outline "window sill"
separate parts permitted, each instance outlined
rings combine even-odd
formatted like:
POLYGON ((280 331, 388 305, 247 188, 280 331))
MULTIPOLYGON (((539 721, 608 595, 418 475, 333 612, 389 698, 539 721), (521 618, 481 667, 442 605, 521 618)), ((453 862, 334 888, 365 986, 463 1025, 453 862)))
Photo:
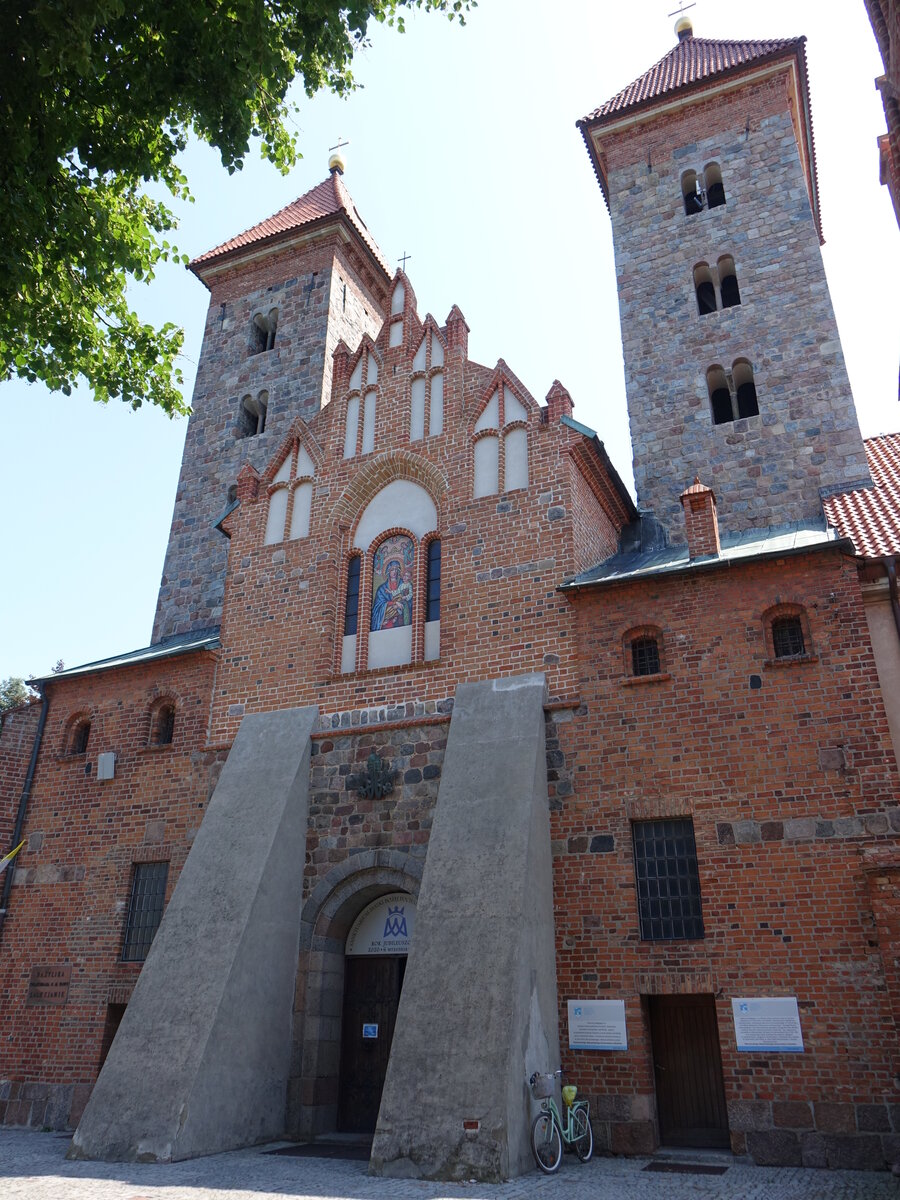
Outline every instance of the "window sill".
POLYGON ((819 662, 819 656, 814 653, 810 654, 806 654, 767 659, 763 665, 767 668, 783 668, 815 663, 819 662))
POLYGON ((175 743, 164 743, 162 744, 149 744, 139 748, 138 754, 152 754, 162 752, 171 752, 175 743))
POLYGON ((670 681, 672 677, 669 672, 659 672, 654 674, 639 676, 622 676, 619 683, 623 686, 636 686, 661 683, 670 681))
POLYGON ((431 660, 373 668, 369 668, 343 673, 332 674, 326 682, 330 683, 351 680, 356 680, 382 677, 394 674, 405 674, 415 671, 435 669, 441 665, 440 658, 431 660))
POLYGON ((87 751, 82 752, 64 752, 57 755, 56 757, 58 762, 77 762, 84 763, 87 758, 87 751))

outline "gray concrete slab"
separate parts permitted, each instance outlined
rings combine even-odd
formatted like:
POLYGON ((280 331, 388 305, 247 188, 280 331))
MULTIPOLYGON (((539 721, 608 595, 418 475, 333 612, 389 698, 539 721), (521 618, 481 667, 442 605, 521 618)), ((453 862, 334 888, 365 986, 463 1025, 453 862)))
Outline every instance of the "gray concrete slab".
POLYGON ((73 1162, 64 1159, 67 1142, 58 1135, 0 1129, 0 1176, 4 1200, 285 1200, 473 1200, 777 1200, 898 1200, 900 1184, 886 1173, 824 1171, 788 1168, 761 1168, 737 1162, 721 1176, 646 1174, 647 1159, 596 1158, 584 1165, 566 1157, 557 1176, 543 1177, 535 1171, 500 1185, 465 1183, 453 1184, 369 1177, 365 1162, 280 1158, 256 1148, 168 1164, 73 1162))
POLYGON ((404 981, 372 1154, 372 1172, 403 1178, 499 1180, 532 1168, 529 1134, 532 1104, 526 1080, 531 1072, 552 1070, 559 1064, 550 840, 544 727, 544 676, 536 674, 460 686, 457 691, 417 910, 417 924, 404 981))
POLYGON ((71 1156, 126 1161, 175 1160, 251 1144, 283 1134, 308 813, 310 735, 318 715, 315 707, 246 716, 240 727, 109 1054, 73 1139, 71 1156))

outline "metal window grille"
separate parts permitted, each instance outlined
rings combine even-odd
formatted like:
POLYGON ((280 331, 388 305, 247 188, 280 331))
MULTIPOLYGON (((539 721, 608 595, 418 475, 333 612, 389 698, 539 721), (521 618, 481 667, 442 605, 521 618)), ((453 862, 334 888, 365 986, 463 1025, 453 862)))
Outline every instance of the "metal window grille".
POLYGON ((632 668, 634 676, 645 676, 660 673, 660 659, 657 639, 652 637, 639 637, 631 641, 632 668))
POLYGON ((635 822, 632 827, 641 940, 681 940, 703 938, 704 932, 696 849, 692 823, 689 818, 657 821, 635 822))
POLYGON ((175 710, 173 705, 165 705, 158 710, 154 741, 155 745, 167 745, 172 743, 174 731, 175 710))
POLYGON ((355 556, 349 561, 346 593, 344 631, 344 636, 356 635, 357 631, 359 604, 360 574, 360 556, 355 556))
POLYGON ((168 868, 168 862, 135 864, 122 956, 123 961, 145 961, 163 914, 168 868))
POLYGON ((794 616, 775 619, 772 623, 772 635, 775 658, 785 658, 799 656, 805 654, 805 646, 802 623, 799 617, 794 616))
POLYGON ((441 555, 441 544, 439 540, 433 540, 428 547, 427 572, 427 599, 426 622, 439 620, 440 616, 441 555))

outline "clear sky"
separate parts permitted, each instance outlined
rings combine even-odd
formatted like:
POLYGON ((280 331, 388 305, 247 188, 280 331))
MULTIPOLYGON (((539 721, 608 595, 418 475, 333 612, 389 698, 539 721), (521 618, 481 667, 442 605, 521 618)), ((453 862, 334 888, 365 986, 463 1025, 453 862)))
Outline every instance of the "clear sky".
MULTIPOLYGON (((437 16, 410 16, 405 36, 378 26, 355 71, 364 88, 348 99, 297 97, 303 160, 286 179, 251 155, 244 171, 229 177, 208 147, 190 147, 183 162, 197 201, 180 212, 179 248, 193 257, 264 218, 327 177, 328 147, 342 137, 350 140, 345 181, 363 217, 392 264, 406 251, 421 316, 430 311, 441 324, 457 302, 471 325, 470 357, 491 366, 502 356, 539 401, 558 377, 573 394, 576 418, 597 429, 621 475, 630 483, 631 463, 609 218, 575 122, 644 71, 674 45, 672 0, 634 0, 619 6, 592 0, 483 0, 464 29, 437 16)), ((13 381, 1 385, 0 461, 5 497, 0 548, 0 677, 46 673, 60 657, 69 667, 148 644, 187 423, 148 408, 134 414, 120 405, 97 406, 86 389, 68 399, 13 381)), ((696 36, 748 39, 807 35, 827 273, 864 436, 900 428, 897 400, 900 237, 886 189, 879 185, 876 139, 886 126, 874 79, 883 70, 862 0, 839 4, 810 0, 701 0, 691 11, 696 36)), ((145 319, 176 321, 186 329, 183 365, 190 394, 209 294, 185 269, 169 267, 133 295, 145 319)))

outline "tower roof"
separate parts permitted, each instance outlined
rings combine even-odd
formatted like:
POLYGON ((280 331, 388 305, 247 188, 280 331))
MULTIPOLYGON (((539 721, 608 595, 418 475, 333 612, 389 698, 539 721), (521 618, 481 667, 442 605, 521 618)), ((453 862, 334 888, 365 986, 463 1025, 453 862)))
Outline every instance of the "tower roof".
POLYGON ((796 62, 799 115, 797 134, 806 173, 811 205, 819 237, 823 240, 818 202, 817 181, 804 36, 793 38, 743 41, 696 38, 687 28, 675 46, 643 74, 577 123, 590 153, 605 199, 609 202, 608 181, 598 138, 606 127, 639 119, 658 105, 674 102, 689 93, 717 85, 732 76, 736 77, 781 59, 796 62))
POLYGON ((824 500, 824 509, 830 523, 835 526, 841 536, 851 538, 860 555, 871 558, 900 554, 900 432, 868 438, 864 443, 874 487, 859 487, 831 495, 824 500))
POLYGON ((662 58, 634 81, 579 122, 593 124, 611 119, 681 89, 702 84, 711 79, 789 52, 798 53, 802 58, 805 37, 757 41, 738 41, 706 39, 689 36, 681 40, 662 58))
POLYGON ((361 217, 339 173, 336 169, 321 183, 273 215, 227 241, 193 259, 189 265, 194 272, 215 260, 231 255, 248 247, 286 238, 301 230, 307 231, 337 220, 345 222, 361 240, 376 262, 389 279, 391 274, 385 257, 361 217))

